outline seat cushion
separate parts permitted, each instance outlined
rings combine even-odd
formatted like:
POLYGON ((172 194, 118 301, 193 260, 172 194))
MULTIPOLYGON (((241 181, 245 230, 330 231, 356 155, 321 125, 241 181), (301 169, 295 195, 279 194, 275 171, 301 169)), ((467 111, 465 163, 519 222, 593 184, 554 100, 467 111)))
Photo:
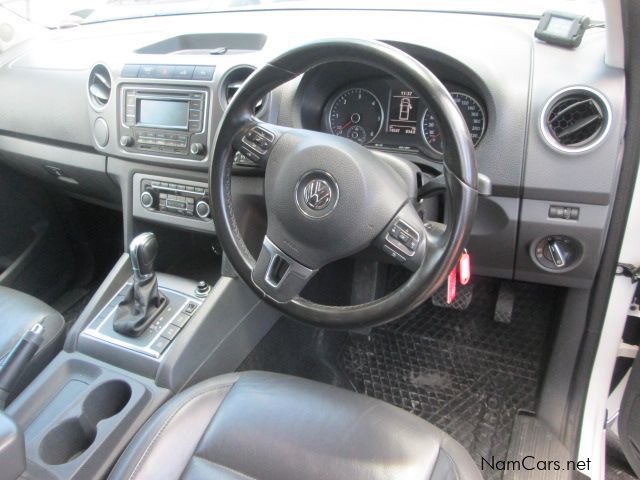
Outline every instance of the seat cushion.
POLYGON ((21 377, 12 397, 25 387, 49 362, 61 349, 64 341, 65 323, 61 314, 43 302, 31 296, 16 290, 0 286, 0 366, 5 360, 7 355, 23 334, 37 323, 41 323, 44 328, 43 337, 43 342, 21 377))
POLYGON ((179 394, 166 404, 145 424, 125 451, 110 475, 111 479, 248 479, 275 480, 298 479, 370 479, 482 479, 479 470, 467 452, 448 435, 416 416, 378 400, 320 383, 284 375, 261 372, 246 372, 225 375, 201 383, 179 394))

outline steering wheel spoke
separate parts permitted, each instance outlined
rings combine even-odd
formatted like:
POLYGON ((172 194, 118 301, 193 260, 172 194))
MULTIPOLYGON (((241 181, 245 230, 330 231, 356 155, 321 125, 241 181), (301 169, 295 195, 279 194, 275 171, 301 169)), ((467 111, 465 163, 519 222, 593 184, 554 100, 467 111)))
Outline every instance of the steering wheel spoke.
POLYGON ((303 265, 284 252, 271 241, 268 236, 265 236, 260 254, 252 273, 252 279, 255 285, 274 301, 281 303, 285 303, 296 297, 318 270, 311 269, 303 265))
POLYGON ((413 272, 420 268, 427 257, 433 255, 435 251, 442 248, 444 244, 446 226, 441 223, 430 221, 424 224, 412 203, 407 203, 397 214, 377 238, 374 243, 386 255, 400 265, 413 272))

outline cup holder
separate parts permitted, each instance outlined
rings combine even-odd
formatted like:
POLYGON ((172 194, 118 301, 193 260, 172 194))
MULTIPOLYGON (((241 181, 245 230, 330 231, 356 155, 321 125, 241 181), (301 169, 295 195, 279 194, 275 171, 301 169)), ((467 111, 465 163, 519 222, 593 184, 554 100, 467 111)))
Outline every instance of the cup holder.
POLYGON ((67 463, 76 458, 89 448, 96 438, 97 426, 100 421, 110 418, 122 411, 129 401, 132 393, 130 385, 123 380, 111 380, 101 384, 91 391, 83 402, 81 414, 75 417, 68 418, 48 432, 43 439, 40 446, 40 456, 42 460, 51 465, 58 465, 67 463))

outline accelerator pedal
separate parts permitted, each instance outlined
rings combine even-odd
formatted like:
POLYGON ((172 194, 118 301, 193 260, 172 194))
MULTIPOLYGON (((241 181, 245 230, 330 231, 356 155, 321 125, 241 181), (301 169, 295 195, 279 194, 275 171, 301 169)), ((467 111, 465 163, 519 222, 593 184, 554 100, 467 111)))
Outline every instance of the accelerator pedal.
POLYGON ((510 324, 512 319, 515 297, 515 291, 511 283, 507 282, 501 282, 494 312, 494 321, 499 323, 510 324))

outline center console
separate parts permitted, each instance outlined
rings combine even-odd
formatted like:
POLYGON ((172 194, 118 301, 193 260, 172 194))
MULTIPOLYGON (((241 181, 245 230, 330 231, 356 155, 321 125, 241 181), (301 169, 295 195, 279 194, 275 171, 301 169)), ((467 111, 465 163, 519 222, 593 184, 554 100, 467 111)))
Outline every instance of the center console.
POLYGON ((0 447, 1 459, 15 449, 15 460, 4 466, 22 471, 25 478, 61 478, 68 479, 105 478, 121 453, 147 419, 174 394, 193 384, 216 375, 234 371, 279 317, 278 313, 259 300, 243 282, 232 275, 218 275, 212 287, 184 277, 153 271, 156 247, 149 232, 135 237, 129 249, 133 255, 123 254, 68 333, 64 349, 8 407, 5 412, 9 419, 0 416, 0 427, 7 422, 15 427, 7 448, 0 447), (132 320, 137 322, 138 312, 145 309, 144 298, 137 295, 134 287, 150 280, 157 280, 157 293, 162 299, 156 312, 152 312, 139 333, 127 334, 117 329, 116 320, 121 319, 123 306, 132 301, 132 320))

